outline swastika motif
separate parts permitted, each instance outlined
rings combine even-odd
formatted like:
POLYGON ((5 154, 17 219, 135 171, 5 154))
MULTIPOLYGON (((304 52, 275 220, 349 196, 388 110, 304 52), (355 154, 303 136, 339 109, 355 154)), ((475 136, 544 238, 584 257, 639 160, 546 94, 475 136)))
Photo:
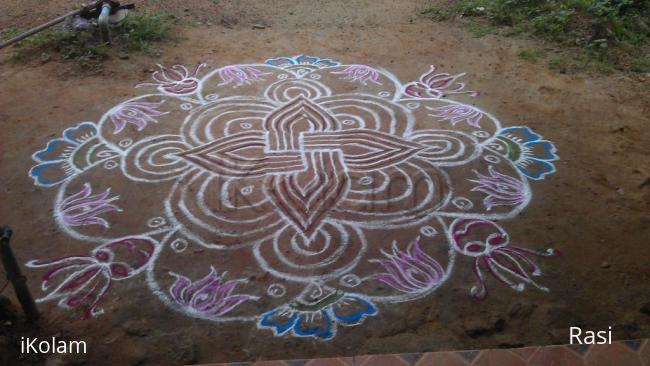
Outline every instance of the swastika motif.
POLYGON ((489 113, 452 99, 456 95, 478 96, 459 81, 463 74, 440 73, 433 66, 416 81, 404 84, 384 69, 303 55, 271 59, 264 63, 226 66, 207 72, 203 63, 191 69, 181 65, 162 67, 152 75, 153 82, 139 85, 156 91, 128 100, 107 111, 98 122, 84 122, 68 129, 32 156, 37 163, 29 173, 37 186, 58 188, 54 204, 55 219, 63 232, 91 247, 87 253, 69 253, 58 259, 29 261, 29 267, 45 268, 42 301, 56 300, 63 308, 84 309, 89 317, 99 315, 111 287, 124 280, 142 276, 155 297, 186 315, 216 322, 251 322, 275 335, 332 339, 342 326, 357 326, 386 307, 428 296, 449 279, 456 265, 471 265, 477 280, 468 293, 480 301, 488 296, 488 275, 519 292, 530 286, 549 291, 533 279, 543 273, 531 258, 557 255, 554 250, 538 251, 516 246, 498 221, 514 219, 532 200, 530 183, 555 171, 556 146, 525 126, 505 127, 489 113))

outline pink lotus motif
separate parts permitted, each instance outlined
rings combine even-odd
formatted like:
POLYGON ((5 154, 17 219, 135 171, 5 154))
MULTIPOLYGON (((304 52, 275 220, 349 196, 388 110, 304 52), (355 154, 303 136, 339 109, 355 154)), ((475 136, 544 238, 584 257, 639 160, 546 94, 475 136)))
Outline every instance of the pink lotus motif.
POLYGON ((397 247, 396 242, 393 242, 393 254, 383 253, 387 259, 371 260, 374 262, 380 263, 387 272, 374 275, 373 277, 400 291, 407 293, 413 293, 427 290, 439 284, 442 280, 444 276, 444 270, 440 264, 421 249, 418 238, 409 245, 406 251, 400 250, 397 247))
POLYGON ((110 197, 110 188, 102 193, 96 195, 92 195, 92 189, 90 183, 85 183, 83 188, 78 192, 64 199, 60 204, 58 208, 60 217, 64 223, 71 226, 98 225, 108 228, 109 224, 106 220, 98 216, 104 213, 111 212, 118 212, 122 209, 110 203, 120 198, 118 196, 110 197))
POLYGON ((177 95, 185 95, 194 93, 198 88, 200 82, 197 77, 199 71, 206 65, 201 63, 196 66, 193 72, 190 73, 186 67, 182 65, 175 65, 169 68, 167 68, 161 65, 156 65, 160 68, 152 74, 152 78, 156 82, 139 84, 138 86, 151 85, 158 86, 159 89, 164 92, 177 95))
POLYGON ((334 74, 343 74, 345 80, 354 81, 359 81, 362 85, 366 86, 370 82, 380 85, 382 84, 379 81, 379 74, 374 68, 364 65, 349 65, 345 70, 338 72, 331 72, 334 74))
POLYGON ((99 303, 111 287, 113 280, 121 280, 129 278, 141 272, 149 262, 154 251, 154 245, 151 240, 143 238, 127 238, 100 246, 89 256, 73 256, 52 260, 41 261, 37 260, 28 262, 26 266, 35 268, 52 267, 43 277, 42 290, 47 292, 54 284, 54 289, 46 296, 36 301, 40 302, 59 299, 59 306, 66 308, 84 308, 87 316, 95 316, 104 312, 97 307, 99 303))
POLYGON ((256 297, 243 294, 232 294, 238 284, 246 281, 244 280, 232 280, 224 282, 225 272, 220 277, 212 267, 210 273, 198 281, 193 282, 186 277, 173 273, 169 273, 177 279, 170 289, 170 293, 173 300, 186 309, 190 311, 206 317, 218 317, 226 314, 245 301, 258 299, 256 297))
POLYGON ((556 256, 560 253, 549 248, 545 253, 520 247, 509 244, 509 237, 505 230, 492 221, 481 219, 465 219, 453 222, 451 229, 452 245, 457 252, 474 258, 474 271, 478 284, 472 287, 471 293, 474 298, 481 300, 487 296, 488 292, 486 281, 483 270, 485 270, 499 281, 520 292, 524 290, 526 285, 530 284, 543 291, 549 291, 546 287, 540 286, 530 276, 541 276, 543 271, 527 256, 532 255, 543 257, 556 256))
POLYGON ((240 66, 234 65, 232 66, 228 66, 220 69, 218 73, 222 81, 219 85, 227 85, 234 83, 236 88, 243 85, 249 85, 253 82, 258 81, 264 81, 261 77, 268 74, 261 71, 255 68, 248 66, 240 66))
POLYGON ((483 202, 489 212, 494 206, 513 205, 518 205, 526 201, 528 194, 527 187, 524 182, 512 177, 503 174, 496 171, 492 165, 488 167, 489 176, 483 175, 476 171, 475 172, 479 180, 470 180, 478 185, 471 190, 487 194, 483 202))
POLYGON ((465 88, 465 84, 461 82, 457 82, 455 81, 465 75, 465 73, 461 73, 454 75, 447 73, 436 73, 436 67, 431 64, 429 72, 422 75, 418 81, 406 84, 405 89, 405 94, 413 97, 424 98, 430 97, 435 98, 439 98, 454 94, 468 94, 471 96, 477 96, 479 93, 475 91, 461 91, 465 88))
POLYGON ((533 182, 554 173, 559 158, 555 144, 525 126, 508 126, 472 103, 449 100, 477 94, 466 90, 460 70, 447 75, 424 67, 425 74, 404 82, 385 68, 302 55, 206 69, 178 66, 156 67, 143 95, 113 105, 99 122, 82 122, 61 131, 31 156, 35 163, 28 174, 37 186, 55 189, 54 223, 71 241, 50 250, 69 250, 28 264, 43 277, 42 301, 94 315, 117 306, 142 306, 140 299, 149 294, 164 307, 194 319, 256 328, 273 336, 330 340, 344 332, 349 340, 352 327, 392 317, 375 318, 381 308, 430 296, 450 280, 454 269, 467 279, 467 300, 487 297, 487 287, 507 296, 542 283, 537 256, 555 255, 517 247, 499 225, 516 217, 532 199, 533 182), (128 286, 118 281, 142 280, 128 286), (137 199, 125 199, 128 191, 137 199))
POLYGON ((451 122, 452 126, 454 126, 458 123, 463 121, 467 122, 471 127, 480 128, 479 123, 483 116, 482 112, 470 106, 462 104, 451 104, 440 107, 428 107, 426 108, 432 112, 428 115, 435 117, 451 122))
POLYGON ((114 134, 121 132, 127 124, 134 124, 137 128, 139 132, 146 127, 147 122, 152 122, 157 123, 156 117, 167 114, 169 112, 160 112, 158 109, 164 102, 127 102, 115 108, 110 115, 111 120, 115 127, 114 134))

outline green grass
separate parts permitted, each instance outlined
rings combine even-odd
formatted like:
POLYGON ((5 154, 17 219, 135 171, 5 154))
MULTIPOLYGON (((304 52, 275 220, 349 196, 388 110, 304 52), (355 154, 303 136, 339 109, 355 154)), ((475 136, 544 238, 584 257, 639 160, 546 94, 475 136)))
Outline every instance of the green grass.
POLYGON ((13 56, 16 61, 23 62, 28 61, 33 58, 39 57, 44 61, 50 59, 50 54, 58 54, 62 60, 76 60, 81 67, 90 69, 97 68, 107 56, 107 48, 92 31, 75 32, 67 30, 61 27, 57 27, 37 34, 17 44, 17 48, 13 56))
POLYGON ((646 73, 650 72, 650 54, 644 54, 646 55, 641 55, 633 60, 632 59, 631 66, 631 71, 642 73, 646 73))
POLYGON ((570 67, 569 61, 567 59, 560 57, 554 57, 556 58, 551 58, 548 62, 548 67, 549 69, 557 71, 561 73, 567 73, 570 67))
POLYGON ((10 39, 19 35, 20 33, 18 29, 14 27, 13 27, 2 30, 0 30, 0 40, 6 40, 10 39))
POLYGON ((151 54, 156 53, 155 43, 174 39, 173 27, 174 17, 167 13, 148 14, 135 12, 131 12, 123 22, 111 28, 112 42, 111 48, 102 41, 97 24, 93 23, 89 29, 81 31, 71 31, 59 26, 46 30, 18 43, 13 56, 14 60, 22 62, 39 57, 44 62, 51 59, 50 55, 58 55, 61 60, 74 60, 84 69, 97 69, 101 68, 103 61, 109 57, 112 49, 120 52, 137 51, 151 54))
MULTIPOLYGON (((591 60, 616 69, 644 72, 648 69, 648 54, 650 50, 650 0, 449 0, 445 7, 435 7, 435 13, 445 13, 460 16, 475 27, 487 23, 502 29, 505 35, 528 34, 565 48, 578 49, 591 60)), ((559 67, 553 62, 554 67, 559 67)))
POLYGON ((436 21, 445 21, 451 18, 452 14, 452 12, 446 9, 436 7, 432 7, 422 12, 421 14, 430 18, 436 21))
POLYGON ((141 13, 133 12, 121 23, 114 29, 123 44, 127 49, 135 51, 142 51, 150 53, 156 51, 152 43, 173 39, 174 38, 173 25, 175 19, 174 15, 167 13, 159 13, 151 15, 141 13))
POLYGON ((469 23, 465 25, 466 29, 470 31, 473 35, 475 37, 480 38, 486 36, 486 35, 495 33, 496 29, 495 27, 488 24, 478 23, 469 23))
POLYGON ((521 59, 535 63, 542 58, 545 57, 545 53, 543 50, 535 48, 527 48, 520 50, 517 54, 521 59))

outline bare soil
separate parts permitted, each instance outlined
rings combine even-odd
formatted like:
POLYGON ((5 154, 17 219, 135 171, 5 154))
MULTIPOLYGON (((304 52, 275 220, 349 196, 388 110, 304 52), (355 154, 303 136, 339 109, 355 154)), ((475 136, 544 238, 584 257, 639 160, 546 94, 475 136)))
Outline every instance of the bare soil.
MULTIPOLYGON (((560 74, 519 59, 516 52, 533 41, 489 36, 474 39, 466 30, 417 17, 430 1, 225 1, 138 1, 140 9, 173 11, 178 17, 179 42, 161 46, 161 56, 131 55, 128 60, 110 58, 100 74, 78 74, 74 64, 57 62, 17 64, 9 60, 7 49, 0 54, 0 120, 3 125, 0 146, 0 223, 13 227, 15 253, 23 262, 36 258, 52 258, 84 247, 56 229, 51 206, 56 191, 35 187, 26 172, 34 165, 30 155, 69 126, 81 121, 94 121, 118 102, 140 94, 133 86, 148 79, 154 64, 194 64, 202 60, 212 67, 265 60, 271 57, 307 54, 335 58, 345 62, 385 67, 403 80, 414 80, 433 63, 448 72, 465 72, 470 89, 482 91, 471 103, 497 116, 506 125, 526 125, 556 144, 561 157, 555 174, 533 185, 534 199, 528 208, 508 225, 511 236, 537 249, 552 247, 562 250, 562 258, 542 261, 546 274, 540 281, 552 290, 548 293, 530 290, 520 294, 493 282, 489 299, 476 303, 466 294, 473 281, 471 270, 461 271, 430 297, 383 310, 376 321, 339 334, 331 343, 293 338, 275 338, 248 323, 220 325, 186 317, 171 310, 150 295, 142 278, 114 289, 102 316, 93 320, 56 307, 54 302, 42 304, 43 320, 37 334, 44 336, 57 335, 88 340, 91 352, 81 360, 93 365, 150 365, 317 357, 377 353, 395 353, 568 343, 568 326, 599 330, 612 326, 615 339, 650 338, 650 317, 639 310, 650 298, 650 154, 650 78, 640 75, 560 74)), ((4 1, 0 2, 0 28, 27 28, 68 9, 61 9, 69 1, 4 1)), ((26 270, 30 285, 38 295, 42 272, 26 270)), ((4 335, 19 334, 8 325, 4 335)))

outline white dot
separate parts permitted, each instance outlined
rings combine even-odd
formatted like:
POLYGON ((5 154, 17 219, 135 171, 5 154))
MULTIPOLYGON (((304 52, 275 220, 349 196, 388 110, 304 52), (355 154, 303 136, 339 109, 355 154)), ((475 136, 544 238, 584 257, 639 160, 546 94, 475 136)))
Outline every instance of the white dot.
POLYGON ((420 233, 425 236, 430 237, 431 237, 435 236, 438 232, 436 229, 430 226, 424 226, 420 228, 420 233))
POLYGON ((420 107, 420 103, 414 102, 410 102, 405 105, 410 109, 416 109, 420 107))
POLYGON ((484 158, 485 161, 495 164, 497 164, 501 162, 501 158, 500 160, 497 156, 491 155, 486 155, 484 158))
POLYGON ((286 293, 286 287, 281 284, 279 284, 275 283, 277 284, 272 284, 268 287, 267 292, 268 295, 278 298, 284 296, 286 293))
POLYGON ((166 224, 166 220, 162 217, 153 217, 155 218, 151 218, 147 223, 148 226, 154 228, 162 226, 166 224))
POLYGON ((357 276, 353 274, 349 274, 342 277, 341 277, 339 282, 342 286, 349 287, 354 287, 358 286, 361 282, 360 278, 357 276))
POLYGON ((363 177, 358 180, 359 184, 364 185, 369 185, 373 183, 374 181, 374 179, 372 177, 366 176, 364 177, 363 177))
POLYGON ((182 252, 187 249, 188 245, 188 241, 182 238, 178 238, 173 241, 170 245, 172 249, 173 250, 177 253, 178 253, 182 252))
POLYGON ((457 197, 452 200, 452 204, 453 204, 458 208, 462 210, 468 210, 472 208, 473 208, 473 204, 469 199, 462 197, 457 197))
POLYGON ((251 194, 254 190, 254 186, 247 186, 243 188, 240 191, 242 195, 247 195, 251 194))

